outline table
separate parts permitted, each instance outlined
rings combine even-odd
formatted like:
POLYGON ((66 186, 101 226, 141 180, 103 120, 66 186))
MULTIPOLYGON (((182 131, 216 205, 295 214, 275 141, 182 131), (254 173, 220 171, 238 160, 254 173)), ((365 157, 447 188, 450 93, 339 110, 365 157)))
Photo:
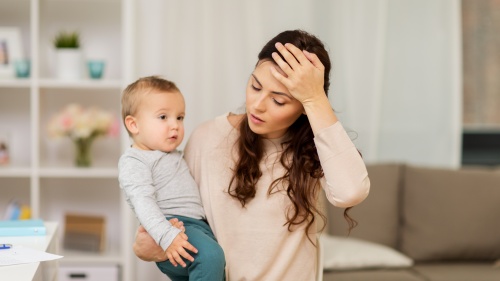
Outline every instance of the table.
MULTIPOLYGON (((6 266, 0 266, 0 280, 5 281, 52 281, 57 279, 58 261, 57 259, 55 260, 25 264, 6 266)), ((47 233, 45 236, 34 236, 12 237, 0 237, 1 243, 4 243, 16 245, 20 245, 34 249, 49 252, 47 253, 57 254, 57 238, 58 240, 57 230, 58 224, 55 222, 44 222, 47 233)))

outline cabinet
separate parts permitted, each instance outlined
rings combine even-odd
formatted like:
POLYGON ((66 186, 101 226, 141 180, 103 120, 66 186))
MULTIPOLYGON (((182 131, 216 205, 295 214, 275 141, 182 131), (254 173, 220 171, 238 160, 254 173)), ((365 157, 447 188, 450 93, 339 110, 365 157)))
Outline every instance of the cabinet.
POLYGON ((10 164, 0 166, 0 215, 2 216, 10 200, 16 198, 31 207, 32 217, 59 222, 61 234, 64 229, 64 213, 71 212, 105 216, 106 220, 107 247, 104 253, 94 253, 64 250, 61 243, 59 247, 64 258, 60 262, 61 266, 81 266, 108 265, 120 268, 121 280, 133 280, 133 255, 131 248, 134 227, 131 213, 122 196, 117 179, 117 161, 127 141, 123 127, 120 138, 100 137, 94 142, 92 150, 93 163, 90 168, 76 168, 73 164, 73 145, 69 139, 55 140, 48 138, 46 127, 49 118, 67 104, 75 102, 85 106, 93 105, 112 112, 120 119, 120 92, 133 77, 132 65, 133 55, 132 41, 133 33, 133 0, 1 0, 0 5, 0 27, 17 27, 20 31, 23 56, 31 59, 31 74, 29 78, 0 78, 0 136, 6 139, 9 145, 10 164), (77 30, 80 34, 84 59, 105 59, 106 65, 103 78, 99 80, 84 78, 74 81, 55 80, 53 63, 55 58, 52 41, 57 32, 62 30, 68 31, 77 30))

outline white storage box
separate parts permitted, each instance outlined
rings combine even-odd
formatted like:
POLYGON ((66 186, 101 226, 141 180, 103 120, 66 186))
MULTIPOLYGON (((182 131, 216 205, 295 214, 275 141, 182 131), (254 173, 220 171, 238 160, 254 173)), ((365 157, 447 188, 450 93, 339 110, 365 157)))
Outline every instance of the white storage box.
POLYGON ((119 281, 119 268, 116 266, 59 266, 58 281, 119 281))

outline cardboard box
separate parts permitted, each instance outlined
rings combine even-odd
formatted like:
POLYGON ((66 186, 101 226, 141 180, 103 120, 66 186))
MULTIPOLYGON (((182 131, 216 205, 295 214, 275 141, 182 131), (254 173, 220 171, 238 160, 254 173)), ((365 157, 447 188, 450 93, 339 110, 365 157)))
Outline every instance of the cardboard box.
POLYGON ((65 249, 79 250, 97 252, 102 252, 105 250, 106 234, 106 225, 105 218, 101 216, 94 216, 75 214, 66 214, 65 217, 64 246, 65 249))

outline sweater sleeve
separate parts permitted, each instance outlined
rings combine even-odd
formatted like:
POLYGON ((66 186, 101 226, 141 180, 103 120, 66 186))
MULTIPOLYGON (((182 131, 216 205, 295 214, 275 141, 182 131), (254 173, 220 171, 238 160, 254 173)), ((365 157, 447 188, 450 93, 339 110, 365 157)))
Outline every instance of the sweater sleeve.
POLYGON ((320 160, 324 173, 324 177, 322 184, 329 202, 336 206, 345 208, 353 206, 363 201, 368 195, 370 187, 370 182, 366 168, 361 156, 344 129, 339 120, 334 124, 318 132, 314 139, 320 160))
POLYGON ((152 179, 151 171, 148 166, 137 158, 131 157, 121 157, 119 164, 119 178, 120 186, 123 190, 127 199, 132 206, 135 213, 139 221, 156 242, 159 245, 166 250, 173 240, 181 231, 169 223, 161 211, 156 201, 156 194, 152 179))

